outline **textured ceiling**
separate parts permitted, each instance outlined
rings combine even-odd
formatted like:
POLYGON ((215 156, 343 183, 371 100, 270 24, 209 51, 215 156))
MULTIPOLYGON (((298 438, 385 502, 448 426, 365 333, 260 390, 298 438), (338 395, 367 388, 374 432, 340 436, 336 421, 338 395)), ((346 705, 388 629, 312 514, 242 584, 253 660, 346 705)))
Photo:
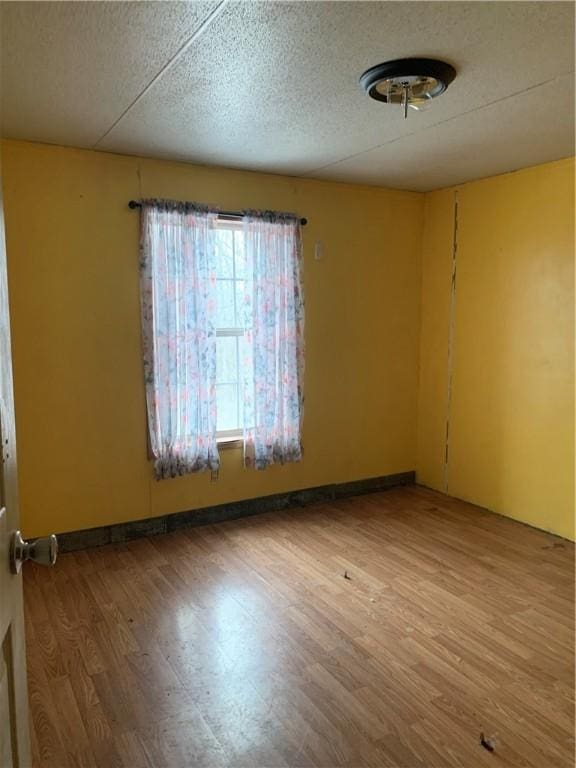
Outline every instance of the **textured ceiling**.
POLYGON ((568 2, 247 2, 1 2, 0 11, 2 43, 1 116, 2 136, 201 163, 418 190, 429 190, 574 154, 574 3, 568 2), (458 74, 448 91, 420 114, 411 110, 406 121, 398 109, 368 99, 357 83, 360 73, 377 62, 407 56, 441 57, 455 66, 458 74))

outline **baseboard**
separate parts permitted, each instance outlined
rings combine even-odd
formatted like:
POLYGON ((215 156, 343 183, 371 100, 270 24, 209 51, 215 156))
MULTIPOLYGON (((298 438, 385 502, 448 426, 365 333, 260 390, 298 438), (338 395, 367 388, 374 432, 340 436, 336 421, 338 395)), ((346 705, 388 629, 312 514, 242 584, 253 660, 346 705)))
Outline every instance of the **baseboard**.
POLYGON ((293 491, 193 510, 180 512, 157 517, 89 529, 57 534, 60 552, 67 552, 114 543, 120 543, 139 538, 172 532, 184 528, 212 524, 273 511, 304 506, 317 502, 325 502, 347 497, 385 490, 393 487, 413 484, 415 480, 415 471, 410 471, 344 483, 327 485, 314 488, 293 491))

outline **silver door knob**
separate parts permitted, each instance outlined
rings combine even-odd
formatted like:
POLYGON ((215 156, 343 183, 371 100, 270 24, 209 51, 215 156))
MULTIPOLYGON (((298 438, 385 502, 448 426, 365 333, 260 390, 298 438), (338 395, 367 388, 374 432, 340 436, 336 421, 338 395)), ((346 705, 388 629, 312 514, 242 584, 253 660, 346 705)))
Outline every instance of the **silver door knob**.
POLYGON ((49 536, 30 541, 23 540, 20 530, 12 533, 10 545, 10 565, 13 573, 19 573, 24 562, 30 560, 43 565, 49 566, 53 566, 56 561, 58 553, 58 546, 57 537, 53 534, 49 536))

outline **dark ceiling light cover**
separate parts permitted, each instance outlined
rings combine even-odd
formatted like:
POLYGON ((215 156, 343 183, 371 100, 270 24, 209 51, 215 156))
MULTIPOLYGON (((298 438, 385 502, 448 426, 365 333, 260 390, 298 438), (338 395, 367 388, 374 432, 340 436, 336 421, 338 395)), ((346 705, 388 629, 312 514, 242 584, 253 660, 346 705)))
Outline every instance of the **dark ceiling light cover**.
POLYGON ((438 60, 423 58, 408 58, 395 60, 377 65, 364 72, 360 79, 360 84, 371 98, 386 103, 401 104, 406 119, 409 106, 417 110, 421 109, 433 99, 443 93, 456 76, 456 71, 451 65, 438 60))

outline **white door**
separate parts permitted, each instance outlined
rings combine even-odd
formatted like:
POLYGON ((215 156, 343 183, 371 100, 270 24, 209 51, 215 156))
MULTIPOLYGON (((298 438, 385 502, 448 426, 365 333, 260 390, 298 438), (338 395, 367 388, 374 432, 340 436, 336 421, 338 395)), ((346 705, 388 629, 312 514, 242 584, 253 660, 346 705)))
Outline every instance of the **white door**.
POLYGON ((0 768, 31 768, 29 735, 22 583, 22 576, 18 566, 27 558, 42 559, 54 563, 56 554, 56 544, 54 536, 37 543, 38 553, 19 538, 19 517, 17 491, 17 474, 11 354, 4 223, 0 176, 0 438, 1 442, 0 487, 0 768))

